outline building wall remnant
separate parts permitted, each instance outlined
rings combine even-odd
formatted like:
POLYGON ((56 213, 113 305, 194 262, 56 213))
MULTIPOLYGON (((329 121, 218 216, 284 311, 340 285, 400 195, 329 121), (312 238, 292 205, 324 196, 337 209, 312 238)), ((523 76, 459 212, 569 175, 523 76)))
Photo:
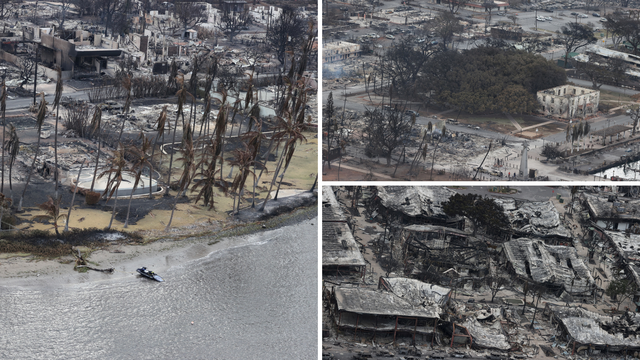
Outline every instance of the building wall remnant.
POLYGON ((323 63, 328 63, 345 60, 350 58, 357 57, 361 55, 361 48, 360 44, 351 43, 342 41, 337 42, 325 44, 323 48, 323 63))
POLYGON ((598 111, 600 91, 572 85, 565 85, 539 91, 536 98, 542 107, 541 109, 544 114, 567 119, 581 118, 583 119, 588 116, 593 115, 598 111))

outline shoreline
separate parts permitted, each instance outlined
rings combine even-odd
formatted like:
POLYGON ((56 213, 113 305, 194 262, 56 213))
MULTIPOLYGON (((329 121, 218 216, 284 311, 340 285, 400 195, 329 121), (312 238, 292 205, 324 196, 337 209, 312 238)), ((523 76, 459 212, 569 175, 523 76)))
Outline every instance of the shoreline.
POLYGON ((90 266, 100 268, 115 268, 112 274, 95 271, 79 272, 74 269, 74 263, 71 256, 51 259, 38 259, 31 255, 23 257, 15 256, 0 259, 0 274, 1 286, 24 287, 56 287, 128 277, 137 275, 136 269, 144 265, 161 275, 169 269, 208 256, 213 253, 251 244, 246 241, 248 236, 262 232, 272 232, 289 225, 302 221, 317 223, 317 204, 312 204, 274 217, 264 221, 250 222, 228 221, 224 227, 199 228, 198 230, 179 234, 169 233, 154 240, 153 231, 142 236, 150 240, 143 244, 127 244, 115 243, 92 251, 87 259, 90 266))

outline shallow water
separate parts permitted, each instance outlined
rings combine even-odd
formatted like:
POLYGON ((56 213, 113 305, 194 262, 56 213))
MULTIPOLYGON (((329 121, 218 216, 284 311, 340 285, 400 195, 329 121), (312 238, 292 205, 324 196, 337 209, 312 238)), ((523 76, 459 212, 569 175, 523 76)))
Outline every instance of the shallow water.
POLYGON ((212 253, 205 257, 167 270, 161 274, 166 282, 159 283, 138 277, 63 286, 16 287, 0 286, 0 359, 219 359, 311 359, 317 356, 317 219, 312 220, 247 237, 237 247, 212 253))

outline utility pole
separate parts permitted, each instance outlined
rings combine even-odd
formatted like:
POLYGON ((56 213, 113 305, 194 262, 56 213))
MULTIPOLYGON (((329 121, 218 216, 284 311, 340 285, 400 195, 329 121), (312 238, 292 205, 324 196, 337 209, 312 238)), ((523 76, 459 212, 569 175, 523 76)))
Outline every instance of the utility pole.
POLYGON ((537 21, 538 23, 537 18, 538 18, 537 15, 537 8, 535 11, 535 28, 536 32, 538 30, 537 25, 537 21))
POLYGON ((37 59, 38 57, 39 44, 38 43, 34 41, 34 43, 36 46, 34 61, 35 63, 34 84, 33 93, 33 105, 37 104, 36 103, 36 93, 37 81, 38 61, 37 59))

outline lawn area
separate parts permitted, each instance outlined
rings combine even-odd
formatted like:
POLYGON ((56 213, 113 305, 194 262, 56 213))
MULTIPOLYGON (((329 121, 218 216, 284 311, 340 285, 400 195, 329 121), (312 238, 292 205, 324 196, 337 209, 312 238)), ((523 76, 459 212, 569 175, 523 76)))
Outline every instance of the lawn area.
POLYGON ((611 91, 601 89, 600 92, 600 100, 601 102, 610 101, 621 101, 632 102, 634 101, 631 97, 632 94, 623 94, 611 91))

